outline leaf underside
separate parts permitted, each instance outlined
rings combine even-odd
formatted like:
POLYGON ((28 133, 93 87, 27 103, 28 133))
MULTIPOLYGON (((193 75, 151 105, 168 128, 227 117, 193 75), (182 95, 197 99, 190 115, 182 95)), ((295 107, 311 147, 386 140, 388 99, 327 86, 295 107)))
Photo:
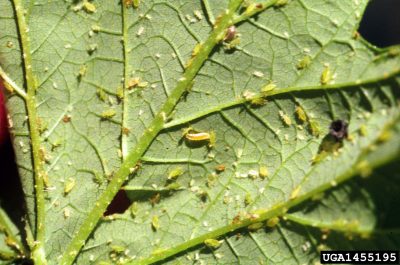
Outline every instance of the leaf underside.
MULTIPOLYGON (((48 265, 67 259, 66 246, 72 242, 82 224, 90 221, 93 225, 83 248, 75 248, 76 264, 95 264, 103 261, 112 264, 187 263, 222 264, 308 264, 318 260, 321 249, 397 249, 400 244, 398 215, 392 210, 397 200, 390 195, 399 191, 399 166, 395 163, 400 149, 400 67, 398 48, 376 49, 355 34, 367 1, 293 0, 282 6, 274 6, 247 15, 245 7, 238 8, 229 24, 236 24, 240 44, 230 50, 213 37, 215 20, 230 6, 228 1, 205 0, 201 1, 142 1, 137 9, 125 6, 125 1, 92 1, 96 9, 93 13, 79 1, 22 1, 0 0, 0 64, 2 77, 15 91, 8 93, 8 106, 13 125, 11 131, 27 207, 27 222, 34 237, 44 231, 43 247, 48 265), (125 213, 89 220, 89 214, 102 194, 108 193, 107 186, 112 177, 128 179, 122 184, 133 205, 125 213), (119 174, 121 165, 136 165, 136 161, 126 161, 140 145, 161 111, 193 69, 195 74, 172 113, 163 113, 167 117, 158 124, 163 128, 147 145, 136 170, 129 175, 119 174), (349 122, 349 138, 337 143, 328 136, 331 122, 339 119, 349 122), (190 126, 197 133, 216 133, 216 142, 211 147, 208 141, 191 142, 182 136, 182 130, 190 126), (256 106, 254 99, 259 97, 262 88, 271 83, 276 85, 262 104, 256 106), (215 45, 207 56, 201 57, 207 47, 201 46, 199 58, 192 54, 193 48, 207 40, 215 45), (48 176, 45 192, 35 190, 35 177, 48 176), (203 241, 215 237, 223 242, 219 248, 206 247, 203 241), (37 195, 43 192, 45 207, 38 209, 37 195), (265 222, 279 216, 280 222, 273 227, 267 226, 265 222), (38 211, 44 211, 44 224, 37 222, 38 211), (38 113, 34 117, 29 110, 33 105, 38 113), (305 112, 305 119, 299 116, 299 107, 305 112), (37 123, 37 138, 31 122, 37 123), (40 145, 39 149, 30 144, 36 140, 40 145), (264 225, 259 229, 252 229, 260 222, 264 225), (329 71, 328 79, 324 80, 324 72, 329 71), (16 11, 20 3, 24 12, 16 11)), ((1 242, 0 250, 16 252, 1 242)), ((277 1, 258 1, 266 6, 277 1)))

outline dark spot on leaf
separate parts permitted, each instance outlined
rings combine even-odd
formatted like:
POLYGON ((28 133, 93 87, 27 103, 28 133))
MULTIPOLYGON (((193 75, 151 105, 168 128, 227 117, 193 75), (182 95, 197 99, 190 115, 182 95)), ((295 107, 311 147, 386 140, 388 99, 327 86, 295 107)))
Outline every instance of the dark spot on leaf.
POLYGON ((348 123, 342 120, 337 120, 332 122, 329 129, 330 129, 330 135, 336 139, 336 141, 341 141, 346 138, 347 138, 348 134, 348 123))

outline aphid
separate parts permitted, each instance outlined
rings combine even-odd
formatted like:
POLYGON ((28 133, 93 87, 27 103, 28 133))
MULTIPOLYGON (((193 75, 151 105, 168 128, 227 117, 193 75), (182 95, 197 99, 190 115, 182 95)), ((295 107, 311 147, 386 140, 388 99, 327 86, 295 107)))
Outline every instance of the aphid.
POLYGON ((319 137, 320 133, 320 129, 319 124, 316 120, 310 120, 309 123, 310 130, 312 135, 316 137, 319 137))
POLYGON ((267 167, 265 166, 261 166, 259 169, 259 175, 261 179, 263 179, 267 177, 269 173, 267 167))
POLYGON ((44 134, 42 133, 46 131, 48 126, 47 122, 45 122, 39 117, 35 120, 37 120, 37 125, 39 133, 40 134, 44 134))
POLYGON ((276 87, 275 83, 271 82, 265 86, 261 89, 261 94, 265 96, 267 95, 276 88, 276 87))
POLYGON ((133 5, 133 1, 131 0, 124 0, 124 4, 126 8, 128 8, 133 5))
POLYGON ((365 160, 364 160, 360 162, 359 162, 356 167, 359 172, 362 178, 363 176, 364 178, 370 176, 372 174, 373 170, 370 164, 365 160))
POLYGON ((300 70, 307 68, 311 63, 311 57, 308 55, 305 56, 300 60, 296 66, 297 69, 300 70))
POLYGON ((256 222, 258 223, 254 223, 250 225, 246 228, 248 228, 248 230, 252 231, 256 231, 263 227, 264 226, 262 222, 256 222))
POLYGON ((192 52, 192 58, 196 56, 199 52, 202 46, 202 43, 197 43, 192 52))
POLYGON ((47 163, 50 162, 51 157, 47 154, 46 149, 44 147, 40 147, 39 150, 39 156, 40 160, 47 163))
POLYGON ((100 100, 104 102, 108 101, 107 100, 107 95, 103 89, 102 88, 98 88, 96 93, 100 100))
POLYGON ((208 247, 212 249, 216 249, 220 247, 221 246, 223 241, 220 241, 216 239, 206 239, 205 241, 204 239, 204 244, 208 247))
POLYGON ((255 179, 258 177, 258 172, 255 170, 249 170, 248 173, 248 177, 254 180, 255 179))
POLYGON ((330 67, 329 66, 325 66, 325 67, 321 75, 320 81, 322 85, 326 85, 327 84, 331 81, 333 76, 330 70, 330 67))
POLYGON ((39 173, 43 180, 44 185, 46 188, 50 188, 51 185, 50 184, 49 177, 47 173, 45 172, 41 173, 39 173))
POLYGON ((296 187, 292 192, 290 196, 290 198, 291 200, 297 198, 299 193, 301 189, 301 186, 300 185, 296 187))
MULTIPOLYGON (((222 40, 223 40, 223 45, 225 50, 231 50, 235 48, 236 46, 240 44, 240 39, 235 26, 233 25, 231 25, 227 30, 222 40)), ((220 38, 222 38, 221 36, 220 38)))
POLYGON ((289 0, 280 0, 276 1, 276 2, 274 6, 277 7, 281 7, 286 5, 287 4, 289 0))
POLYGON ((157 231, 160 227, 160 225, 158 215, 157 217, 156 215, 152 217, 151 228, 152 226, 153 231, 157 231))
POLYGON ((254 201, 250 193, 246 193, 245 197, 245 201, 244 201, 246 206, 249 205, 254 201))
POLYGON ((236 38, 237 32, 236 27, 234 25, 230 25, 232 26, 229 26, 227 30, 224 38, 223 41, 228 42, 230 42, 236 38))
POLYGON ((358 40, 359 39, 361 35, 358 31, 354 31, 352 35, 352 38, 356 40, 358 40))
POLYGON ((135 9, 139 7, 140 1, 141 0, 133 0, 133 6, 135 9))
POLYGON ((130 129, 125 127, 123 127, 122 130, 122 134, 127 135, 129 135, 130 131, 130 129))
POLYGON ((264 105, 268 102, 267 101, 265 98, 261 97, 254 97, 256 98, 252 98, 250 101, 251 106, 255 107, 259 107, 264 105))
POLYGON ((182 188, 182 187, 179 183, 176 182, 172 183, 171 183, 164 187, 168 190, 177 191, 177 190, 181 190, 182 188))
POLYGON ((141 26, 140 28, 139 26, 138 32, 137 30, 136 36, 138 36, 138 37, 142 35, 144 33, 145 29, 145 28, 141 26))
POLYGON ((247 100, 251 100, 255 98, 256 94, 254 92, 247 90, 245 90, 242 95, 243 95, 243 98, 247 100))
POLYGON ((342 120, 335 120, 337 121, 333 121, 330 125, 329 130, 330 135, 335 138, 336 141, 341 141, 346 138, 348 137, 348 123, 342 120))
POLYGON ((70 217, 70 210, 67 208, 66 207, 63 211, 64 218, 66 219, 70 217))
POLYGON ((217 176, 214 174, 210 174, 209 176, 208 174, 207 180, 207 184, 206 182, 207 187, 209 187, 210 188, 214 186, 217 180, 217 176))
POLYGON ((381 143, 386 142, 392 138, 393 136, 393 135, 392 131, 385 129, 379 136, 377 140, 377 141, 381 143))
POLYGON ((99 184, 100 185, 102 184, 104 180, 104 176, 100 173, 99 172, 95 172, 94 175, 94 179, 95 183, 99 184))
POLYGON ((171 171, 169 172, 168 176, 168 180, 176 180, 179 176, 183 174, 184 172, 182 168, 183 167, 177 167, 175 168, 171 171))
POLYGON ((137 86, 140 88, 146 88, 147 87, 149 83, 145 81, 141 81, 143 82, 139 82, 137 86))
POLYGON ((264 73, 263 73, 259 71, 254 71, 253 74, 254 76, 260 78, 264 77, 264 73))
POLYGON ((219 166, 218 164, 215 168, 215 169, 217 173, 221 173, 221 172, 225 171, 226 168, 225 165, 221 164, 219 166))
POLYGON ((138 210, 138 204, 137 202, 133 202, 131 206, 130 207, 130 211, 132 218, 135 218, 137 216, 139 208, 138 210))
POLYGON ((111 246, 111 251, 118 254, 122 254, 126 249, 126 247, 118 245, 111 245, 110 248, 111 246))
POLYGON ((295 112, 297 116, 297 117, 302 123, 306 122, 307 118, 307 116, 304 110, 301 106, 296 106, 295 112))
POLYGON ((282 111, 279 111, 279 114, 282 120, 285 124, 285 125, 289 126, 292 125, 292 122, 289 116, 282 111))
POLYGON ((266 223, 266 226, 271 227, 271 228, 276 226, 279 222, 279 217, 274 217, 270 218, 266 223))
POLYGON ((95 42, 94 44, 90 44, 87 50, 90 55, 94 53, 93 52, 97 50, 98 46, 95 42))
POLYGON ((158 193, 156 194, 149 199, 150 202, 153 207, 154 205, 160 202, 161 197, 160 193, 158 193))
POLYGON ((198 20, 202 20, 203 18, 201 11, 197 10, 196 10, 193 12, 195 16, 198 20))
POLYGON ((84 0, 83 2, 83 6, 84 10, 88 13, 94 13, 96 11, 96 7, 92 2, 91 4, 88 0, 84 0))
POLYGON ((12 41, 7 41, 6 45, 8 48, 12 48, 14 45, 12 41))
POLYGON ((135 78, 131 78, 128 82, 127 85, 127 89, 129 89, 129 90, 137 86, 138 86, 138 85, 140 82, 140 78, 136 77, 135 78))
POLYGON ((360 130, 360 135, 363 136, 367 136, 368 132, 367 131, 367 126, 364 124, 363 123, 360 127, 359 132, 360 130))
POLYGON ((116 111, 113 109, 110 109, 103 111, 101 114, 102 119, 110 119, 116 115, 116 111))
POLYGON ((87 72, 87 67, 86 65, 82 65, 80 68, 79 72, 78 73, 78 78, 79 80, 83 78, 86 74, 87 72))
POLYGON ((66 195, 71 192, 71 190, 75 187, 76 183, 76 180, 73 178, 67 178, 69 179, 65 182, 64 191, 64 195, 66 195))

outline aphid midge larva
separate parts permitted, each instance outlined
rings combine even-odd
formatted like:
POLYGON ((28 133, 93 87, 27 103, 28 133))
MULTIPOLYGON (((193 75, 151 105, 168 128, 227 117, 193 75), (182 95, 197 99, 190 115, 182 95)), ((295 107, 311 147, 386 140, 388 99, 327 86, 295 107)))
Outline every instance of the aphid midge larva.
POLYGON ((188 133, 185 135, 186 139, 190 140, 191 141, 201 141, 210 140, 210 134, 205 132, 202 132, 198 133, 188 133))

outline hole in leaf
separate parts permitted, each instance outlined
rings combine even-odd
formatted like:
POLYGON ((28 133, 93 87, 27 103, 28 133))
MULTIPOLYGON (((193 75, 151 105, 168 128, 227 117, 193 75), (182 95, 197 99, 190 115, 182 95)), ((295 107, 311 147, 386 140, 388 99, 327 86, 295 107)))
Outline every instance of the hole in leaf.
POLYGON ((400 44, 400 17, 398 14, 400 11, 400 0, 372 0, 368 5, 363 16, 359 29, 360 34, 368 41, 373 44, 381 48, 397 44, 400 44))
POLYGON ((119 190, 118 192, 112 201, 109 205, 104 215, 105 216, 111 215, 117 213, 122 213, 126 211, 129 207, 131 203, 124 190, 119 190))

